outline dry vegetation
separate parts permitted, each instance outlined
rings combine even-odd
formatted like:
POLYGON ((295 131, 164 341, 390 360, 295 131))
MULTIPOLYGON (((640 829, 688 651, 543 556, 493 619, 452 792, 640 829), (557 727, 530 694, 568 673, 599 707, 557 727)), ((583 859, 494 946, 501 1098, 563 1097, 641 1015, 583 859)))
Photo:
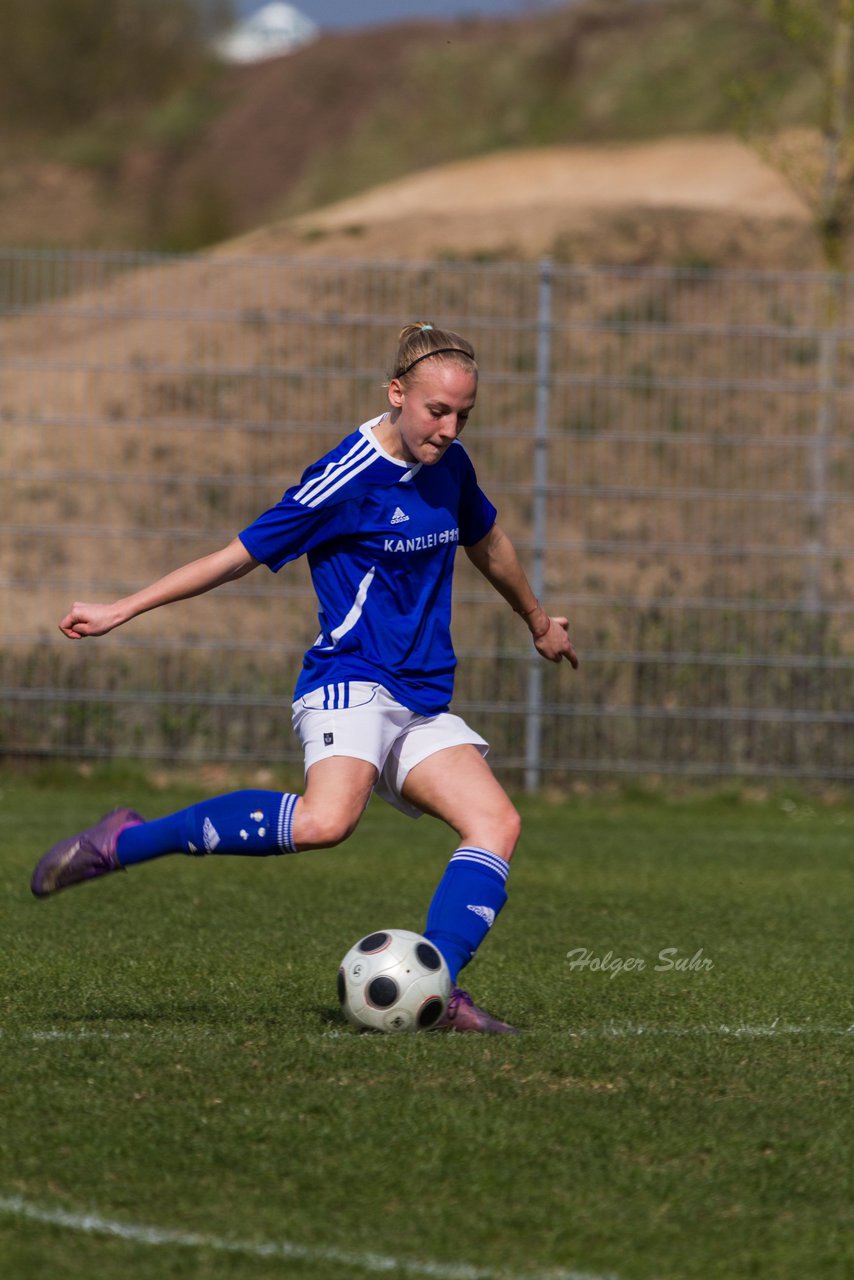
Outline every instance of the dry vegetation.
MULTIPOLYGON (((297 658, 314 628, 303 571, 288 569, 277 582, 262 572, 231 590, 143 620, 101 646, 34 645, 73 596, 115 595, 229 538, 356 420, 381 410, 384 366, 399 318, 427 314, 466 328, 487 372, 469 447, 508 527, 529 554, 536 350, 536 272, 524 266, 344 264, 217 256, 140 267, 4 321, 5 366, 0 384, 4 467, 10 480, 2 567, 8 618, 21 619, 6 648, 7 683, 76 689, 80 704, 34 731, 54 744, 62 734, 90 749, 280 753, 288 717, 265 708, 286 703, 297 658), (95 694, 106 687, 122 701, 105 708, 95 694)), ((785 708, 823 717, 850 698, 850 644, 844 608, 853 591, 852 449, 842 428, 847 396, 836 394, 837 427, 823 448, 824 504, 815 506, 818 338, 823 304, 821 283, 805 277, 724 277, 702 270, 666 273, 557 268, 553 306, 548 598, 569 602, 586 663, 574 713, 566 684, 546 675, 556 714, 547 731, 553 760, 637 758, 650 748, 649 717, 673 716, 654 736, 657 758, 672 764, 687 752, 712 768, 726 749, 721 724, 731 718, 748 770, 757 760, 794 768, 821 756, 836 769, 841 738, 828 724, 788 737, 763 717, 785 708), (721 718, 693 725, 685 715, 712 707, 721 718), (808 608, 815 593, 835 614, 808 608)), ((523 700, 527 672, 514 619, 462 573, 457 638, 466 660, 460 692, 507 757, 520 750, 502 706, 523 700)), ((848 384, 853 353, 846 342, 838 350, 837 383, 848 384)))

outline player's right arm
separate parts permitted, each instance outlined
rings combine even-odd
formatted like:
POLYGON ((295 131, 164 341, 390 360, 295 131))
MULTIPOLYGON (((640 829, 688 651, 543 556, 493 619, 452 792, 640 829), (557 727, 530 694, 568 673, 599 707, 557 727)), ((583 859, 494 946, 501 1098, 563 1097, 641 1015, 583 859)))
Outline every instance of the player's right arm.
POLYGON ((239 538, 235 539, 220 550, 184 565, 135 593, 109 604, 76 602, 58 626, 65 636, 72 639, 104 635, 138 615, 164 605, 202 594, 216 587, 243 577, 260 564, 247 550, 239 538))

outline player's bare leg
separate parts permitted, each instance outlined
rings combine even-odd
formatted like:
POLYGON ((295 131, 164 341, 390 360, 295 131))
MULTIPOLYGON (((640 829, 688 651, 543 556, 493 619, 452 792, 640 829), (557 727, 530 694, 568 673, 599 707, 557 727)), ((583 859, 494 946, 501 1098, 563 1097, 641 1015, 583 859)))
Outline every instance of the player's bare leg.
POLYGON ((356 827, 368 803, 378 775, 376 767, 368 761, 344 756, 333 756, 314 762, 307 771, 305 792, 295 805, 293 820, 293 844, 300 851, 334 846, 347 838, 356 827))
POLYGON ((439 750, 411 769, 406 778, 402 791, 403 797, 423 811, 443 820, 458 833, 461 843, 485 847, 507 862, 511 859, 520 834, 521 822, 517 811, 480 752, 473 745, 464 744, 439 750))

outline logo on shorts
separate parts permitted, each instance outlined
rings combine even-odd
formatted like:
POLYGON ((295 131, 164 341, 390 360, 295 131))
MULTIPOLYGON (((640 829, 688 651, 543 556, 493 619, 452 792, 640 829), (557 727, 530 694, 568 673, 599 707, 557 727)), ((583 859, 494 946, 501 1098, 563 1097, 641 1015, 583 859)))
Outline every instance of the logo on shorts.
POLYGON ((334 741, 334 735, 330 732, 325 732, 323 738, 324 746, 329 746, 333 745, 334 741))
POLYGON ((409 516, 398 506, 390 520, 390 524, 394 525, 409 521, 409 516))

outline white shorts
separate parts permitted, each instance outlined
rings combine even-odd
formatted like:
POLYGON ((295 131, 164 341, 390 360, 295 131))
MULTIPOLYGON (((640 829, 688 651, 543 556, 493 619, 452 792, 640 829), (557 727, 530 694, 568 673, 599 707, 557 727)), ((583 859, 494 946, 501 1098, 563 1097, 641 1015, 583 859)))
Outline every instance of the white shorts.
POLYGON ((402 812, 414 818, 421 817, 421 811, 402 797, 402 789, 409 770, 437 751, 462 744, 472 744, 486 757, 489 744, 459 717, 450 713, 441 713, 431 716, 417 714, 399 704, 384 687, 376 683, 350 681, 318 688, 293 703, 293 726, 303 746, 306 772, 316 761, 336 756, 354 757, 375 764, 379 776, 374 788, 377 795, 402 812))

